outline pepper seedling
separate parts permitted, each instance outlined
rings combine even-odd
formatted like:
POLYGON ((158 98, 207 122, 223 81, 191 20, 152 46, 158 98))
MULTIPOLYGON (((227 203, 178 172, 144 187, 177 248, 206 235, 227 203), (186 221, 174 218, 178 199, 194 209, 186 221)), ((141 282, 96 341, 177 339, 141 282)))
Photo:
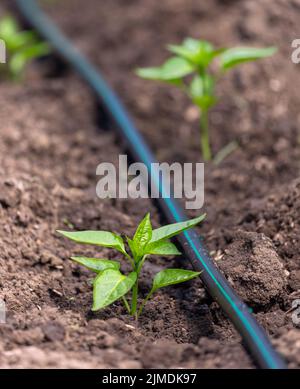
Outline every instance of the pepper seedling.
POLYGON ((200 123, 201 149, 203 158, 206 162, 212 159, 212 155, 209 136, 209 110, 217 104, 217 97, 215 93, 215 86, 220 77, 228 70, 242 63, 256 60, 268 57, 274 54, 278 50, 274 47, 264 48, 254 48, 240 47, 225 49, 227 48, 216 49, 210 42, 191 38, 186 38, 181 45, 167 45, 168 50, 176 55, 168 59, 161 67, 141 68, 136 70, 137 75, 145 79, 161 81, 175 86, 184 91, 193 102, 201 110, 200 123), (212 71, 211 66, 216 58, 219 58, 217 71, 212 71))
POLYGON ((50 48, 48 44, 40 40, 34 31, 29 30, 27 31, 22 31, 18 23, 12 16, 9 15, 4 17, 0 20, 0 39, 4 41, 7 54, 7 64, 3 66, 4 72, 5 75, 14 80, 20 80, 28 63, 33 60, 49 54, 50 48))
POLYGON ((84 231, 78 232, 56 231, 65 237, 77 243, 101 246, 115 249, 123 255, 130 263, 132 270, 128 275, 122 274, 120 270, 120 262, 112 260, 82 257, 71 257, 72 260, 97 274, 93 282, 93 303, 92 310, 97 311, 110 305, 117 300, 122 299, 128 313, 137 318, 142 312, 147 302, 158 289, 187 281, 199 276, 199 272, 181 269, 166 269, 161 271, 155 275, 151 289, 148 294, 138 307, 138 287, 140 275, 144 264, 150 255, 163 256, 175 256, 181 254, 174 244, 169 239, 182 232, 195 226, 205 219, 205 214, 194 219, 161 227, 153 230, 151 223, 149 212, 140 223, 137 228, 133 238, 126 237, 128 249, 126 249, 124 240, 121 236, 115 233, 106 231, 84 231), (132 290, 130 304, 126 296, 132 290))

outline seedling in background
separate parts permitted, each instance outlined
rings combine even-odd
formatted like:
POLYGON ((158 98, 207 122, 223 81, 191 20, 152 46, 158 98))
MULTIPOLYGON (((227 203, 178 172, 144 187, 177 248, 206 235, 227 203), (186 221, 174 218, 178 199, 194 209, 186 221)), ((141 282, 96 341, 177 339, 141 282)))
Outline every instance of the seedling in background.
POLYGON ((110 305, 117 300, 122 299, 128 313, 137 318, 141 314, 146 303, 157 290, 167 286, 181 283, 197 277, 200 273, 188 270, 178 269, 166 269, 161 271, 155 275, 151 289, 145 298, 138 307, 138 288, 139 278, 144 264, 150 255, 163 256, 175 256, 181 254, 176 247, 169 239, 186 230, 195 226, 205 218, 205 214, 194 219, 161 227, 153 230, 150 219, 150 214, 147 214, 137 228, 133 238, 126 237, 128 249, 126 249, 124 240, 121 236, 111 232, 105 231, 87 231, 77 232, 57 231, 62 235, 78 243, 107 247, 114 249, 120 252, 130 264, 132 269, 131 273, 127 275, 122 274, 120 270, 120 262, 112 260, 82 257, 72 257, 71 259, 77 263, 98 274, 93 281, 93 305, 92 310, 97 311, 110 305), (127 298, 127 294, 132 290, 130 302, 127 298))
POLYGON ((10 78, 19 80, 23 74, 27 64, 31 62, 32 60, 49 54, 50 50, 49 46, 46 42, 42 42, 33 31, 21 31, 20 27, 15 19, 11 16, 6 16, 0 20, 0 39, 5 42, 7 53, 7 65, 0 65, 0 70, 4 69, 4 74, 10 78))
MULTIPOLYGON (((215 87, 218 80, 226 71, 243 63, 269 57, 276 52, 276 47, 262 48, 253 48, 239 47, 227 49, 216 49, 210 42, 188 38, 183 41, 182 45, 169 45, 168 50, 176 55, 168 59, 161 67, 142 68, 137 70, 137 74, 141 77, 146 79, 162 81, 178 87, 184 91, 201 111, 200 122, 201 145, 202 155, 204 160, 208 161, 212 159, 212 155, 209 136, 209 110, 217 104, 217 98, 215 92, 215 87), (217 57, 219 59, 216 71, 212 72, 212 64, 217 57)), ((231 150, 230 146, 226 153, 231 150)))

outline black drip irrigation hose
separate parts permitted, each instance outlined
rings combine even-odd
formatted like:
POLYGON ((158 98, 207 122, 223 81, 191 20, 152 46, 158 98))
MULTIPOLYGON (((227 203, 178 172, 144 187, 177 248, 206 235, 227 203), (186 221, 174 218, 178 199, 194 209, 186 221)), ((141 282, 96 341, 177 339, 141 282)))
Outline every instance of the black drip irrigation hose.
MULTIPOLYGON (((145 163, 150 173, 151 165, 156 161, 151 151, 134 125, 130 117, 117 96, 104 80, 99 72, 72 44, 38 6, 35 0, 15 0, 18 8, 31 26, 36 29, 38 33, 48 41, 56 52, 74 68, 98 96, 116 123, 121 137, 125 139, 134 160, 145 163)), ((195 229, 191 229, 181 234, 178 239, 185 253, 197 271, 202 271, 201 278, 210 295, 215 299, 240 333, 246 346, 259 367, 271 369, 286 369, 285 363, 272 346, 266 334, 256 321, 249 309, 241 300, 230 286, 225 278, 216 267, 204 246, 195 229)), ((159 176, 152 171, 152 182, 156 182, 157 187, 161 195, 159 200, 159 204, 165 216, 169 223, 179 222, 188 219, 180 205, 172 198, 164 197, 164 185, 159 176)))

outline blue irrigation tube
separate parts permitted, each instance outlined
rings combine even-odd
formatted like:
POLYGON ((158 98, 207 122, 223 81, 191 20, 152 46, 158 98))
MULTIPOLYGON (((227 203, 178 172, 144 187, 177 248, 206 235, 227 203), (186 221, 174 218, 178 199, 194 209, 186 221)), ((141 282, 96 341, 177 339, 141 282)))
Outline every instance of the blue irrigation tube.
MULTIPOLYGON (((116 123, 120 134, 127 142, 130 151, 134 159, 144 163, 150 171, 152 163, 157 162, 153 154, 136 128, 126 110, 116 95, 103 78, 100 73, 72 44, 39 7, 35 0, 15 0, 19 10, 29 23, 33 27, 49 42, 55 51, 75 69, 100 98, 102 102, 116 123)), ((197 233, 194 228, 181 234, 178 239, 185 253, 195 269, 202 272, 201 278, 210 295, 217 301, 241 335, 245 344, 256 362, 261 368, 276 369, 286 369, 285 363, 272 346, 266 334, 256 321, 246 304, 240 299, 214 264, 197 233)), ((159 176, 152 171, 152 179, 156 184, 162 197, 158 201, 169 223, 178 222, 188 219, 180 205, 172 198, 164 198, 164 185, 159 176)))

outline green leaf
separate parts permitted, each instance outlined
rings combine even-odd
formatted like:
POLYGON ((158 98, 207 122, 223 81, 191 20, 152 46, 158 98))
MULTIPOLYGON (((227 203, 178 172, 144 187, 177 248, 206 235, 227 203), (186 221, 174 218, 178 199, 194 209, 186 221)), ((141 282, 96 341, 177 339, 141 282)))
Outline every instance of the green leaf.
POLYGON ((203 40, 199 40, 191 38, 186 38, 183 42, 183 46, 191 52, 192 52, 197 55, 199 59, 203 58, 204 59, 209 58, 213 55, 214 51, 214 46, 210 43, 207 41, 203 40))
POLYGON ((32 31, 25 31, 14 34, 9 40, 8 38, 9 45, 8 49, 11 51, 16 51, 26 47, 26 46, 29 47, 36 43, 37 43, 37 35, 32 31))
POLYGON ((190 50, 187 48, 183 46, 177 45, 169 45, 167 46, 169 51, 189 61, 194 62, 195 58, 195 52, 190 50))
POLYGON ((19 31, 19 26, 15 19, 13 17, 9 16, 5 16, 5 17, 1 19, 0 24, 0 38, 4 40, 10 39, 10 37, 11 37, 19 31))
POLYGON ((208 44, 208 47, 211 46, 208 42, 188 37, 183 40, 182 46, 189 50, 191 52, 196 53, 199 51, 199 47, 204 43, 208 44))
POLYGON ((184 59, 179 57, 173 57, 168 60, 165 63, 162 67, 162 74, 163 80, 172 80, 181 78, 186 76, 192 72, 194 71, 194 66, 184 59))
POLYGON ((241 63, 252 61, 268 57, 273 55, 277 51, 277 47, 261 48, 256 48, 236 47, 238 48, 233 48, 225 50, 220 56, 221 60, 221 65, 224 70, 231 68, 241 63))
POLYGON ((188 229, 193 227, 205 219, 206 215, 207 214, 204 214, 196 218, 186 221, 168 225, 166 226, 161 227, 157 229, 153 230, 152 237, 150 243, 152 243, 171 238, 171 237, 176 235, 188 229))
POLYGON ((117 270, 107 269, 99 274, 95 279, 93 285, 93 305, 92 310, 95 311, 99 310, 111 304, 126 294, 133 286, 137 277, 137 273, 133 272, 126 276, 121 273, 117 270))
POLYGON ((162 68, 160 67, 150 67, 146 68, 140 68, 136 70, 136 73, 139 77, 152 80, 161 80, 162 78, 162 68))
POLYGON ((107 269, 112 269, 119 270, 120 266, 120 263, 116 261, 104 259, 91 258, 85 257, 79 256, 81 257, 71 257, 72 260, 79 264, 84 266, 88 269, 97 273, 101 272, 107 269))
POLYGON ((130 250, 134 258, 135 257, 138 255, 138 248, 134 241, 132 240, 128 237, 126 237, 130 250))
POLYGON ((151 292, 155 292, 157 289, 168 286, 184 282, 190 280, 199 276, 201 272, 196 272, 187 270, 179 269, 165 269, 155 275, 151 292))
POLYGON ((208 74, 206 74, 202 76, 196 75, 192 81, 190 86, 190 90, 192 97, 201 97, 205 95, 213 95, 214 93, 215 82, 213 77, 208 74))
POLYGON ((202 78, 198 75, 196 75, 193 79, 190 85, 190 93, 193 99, 200 97, 202 97, 204 94, 204 89, 203 82, 202 78))
POLYGON ((3 39, 5 41, 8 52, 15 52, 20 49, 26 46, 34 44, 38 40, 36 33, 32 31, 25 31, 19 32, 20 28, 18 24, 15 19, 10 16, 7 16, 0 21, 0 39, 3 39))
POLYGON ((170 81, 172 82, 186 76, 194 71, 194 66, 183 58, 177 57, 172 57, 164 63, 161 67, 147 68, 138 69, 137 74, 141 77, 147 79, 165 81, 170 81))
POLYGON ((144 218, 140 223, 137 229, 133 238, 133 240, 137 249, 138 253, 142 253, 145 247, 151 239, 152 235, 152 227, 150 219, 150 215, 148 212, 147 214, 144 218))
POLYGON ((40 43, 30 47, 27 47, 19 51, 17 51, 14 55, 13 54, 9 63, 10 70, 13 75, 17 76, 21 73, 28 62, 33 59, 36 58, 40 57, 49 53, 50 49, 47 43, 40 43))
POLYGON ((45 42, 40 42, 42 43, 37 43, 33 45, 26 47, 22 50, 19 52, 26 60, 30 60, 35 58, 39 58, 48 54, 49 54, 50 50, 50 46, 45 42))
POLYGON ((191 38, 186 38, 181 45, 169 45, 168 50, 191 62, 192 63, 205 68, 209 65, 218 52, 214 49, 213 45, 208 42, 204 40, 198 40, 191 38))
POLYGON ((159 241, 155 243, 149 244, 151 245, 147 246, 145 250, 146 254, 169 256, 181 255, 181 253, 173 243, 167 240, 162 240, 164 241, 159 241))
POLYGON ((190 85, 190 94, 192 99, 195 104, 203 109, 208 109, 215 105, 217 100, 216 96, 214 96, 214 89, 215 83, 213 77, 208 74, 204 74, 203 76, 196 75, 192 81, 190 85))
POLYGON ((58 230, 57 232, 69 239, 78 243, 94 245, 112 248, 114 248, 124 254, 126 252, 123 240, 119 235, 106 231, 86 231, 74 232, 62 231, 58 230))

